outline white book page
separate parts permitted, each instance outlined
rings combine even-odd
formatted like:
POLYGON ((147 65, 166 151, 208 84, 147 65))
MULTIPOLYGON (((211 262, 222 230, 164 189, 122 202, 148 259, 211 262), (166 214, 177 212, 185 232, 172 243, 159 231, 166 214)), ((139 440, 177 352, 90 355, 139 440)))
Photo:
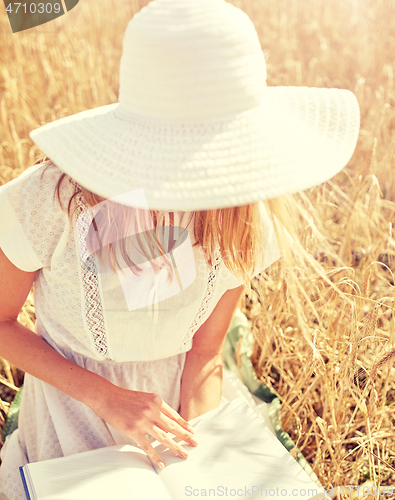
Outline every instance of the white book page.
MULTIPOLYGON (((306 500, 313 497, 322 498, 324 490, 320 489, 245 402, 240 398, 223 405, 191 422, 195 429, 196 438, 199 443, 197 447, 192 447, 182 442, 189 455, 187 459, 177 457, 160 443, 154 447, 164 460, 167 467, 163 470, 156 469, 159 477, 174 500, 184 500, 189 497, 228 497, 256 499, 261 498, 287 498, 306 500)), ((179 437, 173 440, 180 442, 179 437)))
POLYGON ((106 500, 113 498, 120 500, 140 499, 151 500, 171 500, 145 453, 137 447, 126 445, 116 445, 70 456, 28 464, 27 468, 30 476, 33 481, 37 500, 85 500, 89 499, 106 500))

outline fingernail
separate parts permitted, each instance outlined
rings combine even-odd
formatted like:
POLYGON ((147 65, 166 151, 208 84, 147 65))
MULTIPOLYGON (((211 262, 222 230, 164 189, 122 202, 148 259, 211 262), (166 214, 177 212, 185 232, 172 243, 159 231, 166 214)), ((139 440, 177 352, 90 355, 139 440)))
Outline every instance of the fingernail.
POLYGON ((160 460, 157 464, 157 465, 160 469, 164 469, 165 468, 165 464, 161 461, 160 460))
POLYGON ((194 438, 192 438, 194 437, 190 438, 189 442, 194 446, 197 446, 198 445, 198 441, 194 438))
POLYGON ((193 434, 195 433, 195 431, 193 427, 189 426, 188 425, 187 430, 193 434))
POLYGON ((182 458, 188 458, 188 453, 186 451, 182 450, 182 452, 180 449, 179 454, 182 458))

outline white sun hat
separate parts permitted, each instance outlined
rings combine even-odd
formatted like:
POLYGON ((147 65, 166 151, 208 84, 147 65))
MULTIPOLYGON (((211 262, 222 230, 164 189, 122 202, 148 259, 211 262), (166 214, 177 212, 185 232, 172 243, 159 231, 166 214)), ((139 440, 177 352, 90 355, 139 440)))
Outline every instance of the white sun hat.
POLYGON ((121 195, 124 204, 140 208, 128 193, 143 188, 150 209, 191 211, 239 206, 308 189, 329 180, 347 164, 353 154, 358 136, 360 119, 358 101, 349 90, 321 88, 267 86, 265 58, 253 23, 242 10, 223 0, 153 0, 132 18, 125 32, 120 69, 119 102, 89 110, 49 123, 31 132, 30 137, 55 164, 82 186, 106 199, 121 195))

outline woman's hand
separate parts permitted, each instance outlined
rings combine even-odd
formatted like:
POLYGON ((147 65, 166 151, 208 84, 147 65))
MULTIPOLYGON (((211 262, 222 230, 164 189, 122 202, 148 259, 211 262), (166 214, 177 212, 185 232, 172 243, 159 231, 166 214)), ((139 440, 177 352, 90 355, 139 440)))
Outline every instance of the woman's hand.
POLYGON ((197 444, 191 441, 194 430, 182 417, 158 396, 154 394, 128 390, 118 387, 99 375, 75 364, 57 352, 34 332, 19 323, 17 318, 34 281, 35 272, 26 272, 19 269, 8 259, 0 247, 0 352, 6 359, 24 371, 42 380, 75 399, 87 405, 100 417, 114 427, 134 439, 158 467, 161 460, 146 437, 148 433, 178 455, 186 451, 166 433, 170 432, 193 446, 197 444))
POLYGON ((170 432, 192 446, 196 446, 198 441, 193 437, 194 429, 182 417, 156 394, 129 390, 112 385, 111 391, 105 391, 109 395, 101 399, 93 411, 110 425, 134 439, 154 463, 160 468, 164 468, 164 463, 146 438, 146 434, 149 434, 182 458, 187 458, 188 454, 184 448, 173 440, 167 433, 170 432))

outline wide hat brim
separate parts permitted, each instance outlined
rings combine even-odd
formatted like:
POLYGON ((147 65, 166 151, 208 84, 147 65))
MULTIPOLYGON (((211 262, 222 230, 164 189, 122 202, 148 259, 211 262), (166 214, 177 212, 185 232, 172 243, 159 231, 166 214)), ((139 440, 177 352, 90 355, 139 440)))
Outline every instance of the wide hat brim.
POLYGON ((298 192, 314 187, 332 178, 348 163, 355 149, 360 125, 359 105, 355 96, 351 91, 337 89, 277 86, 264 88, 262 103, 249 110, 214 119, 188 120, 167 120, 143 116, 131 112, 119 103, 88 110, 47 124, 31 132, 30 137, 47 156, 64 172, 85 188, 105 198, 122 195, 122 203, 140 208, 132 192, 142 188, 150 208, 167 211, 194 211, 239 206, 298 192))

